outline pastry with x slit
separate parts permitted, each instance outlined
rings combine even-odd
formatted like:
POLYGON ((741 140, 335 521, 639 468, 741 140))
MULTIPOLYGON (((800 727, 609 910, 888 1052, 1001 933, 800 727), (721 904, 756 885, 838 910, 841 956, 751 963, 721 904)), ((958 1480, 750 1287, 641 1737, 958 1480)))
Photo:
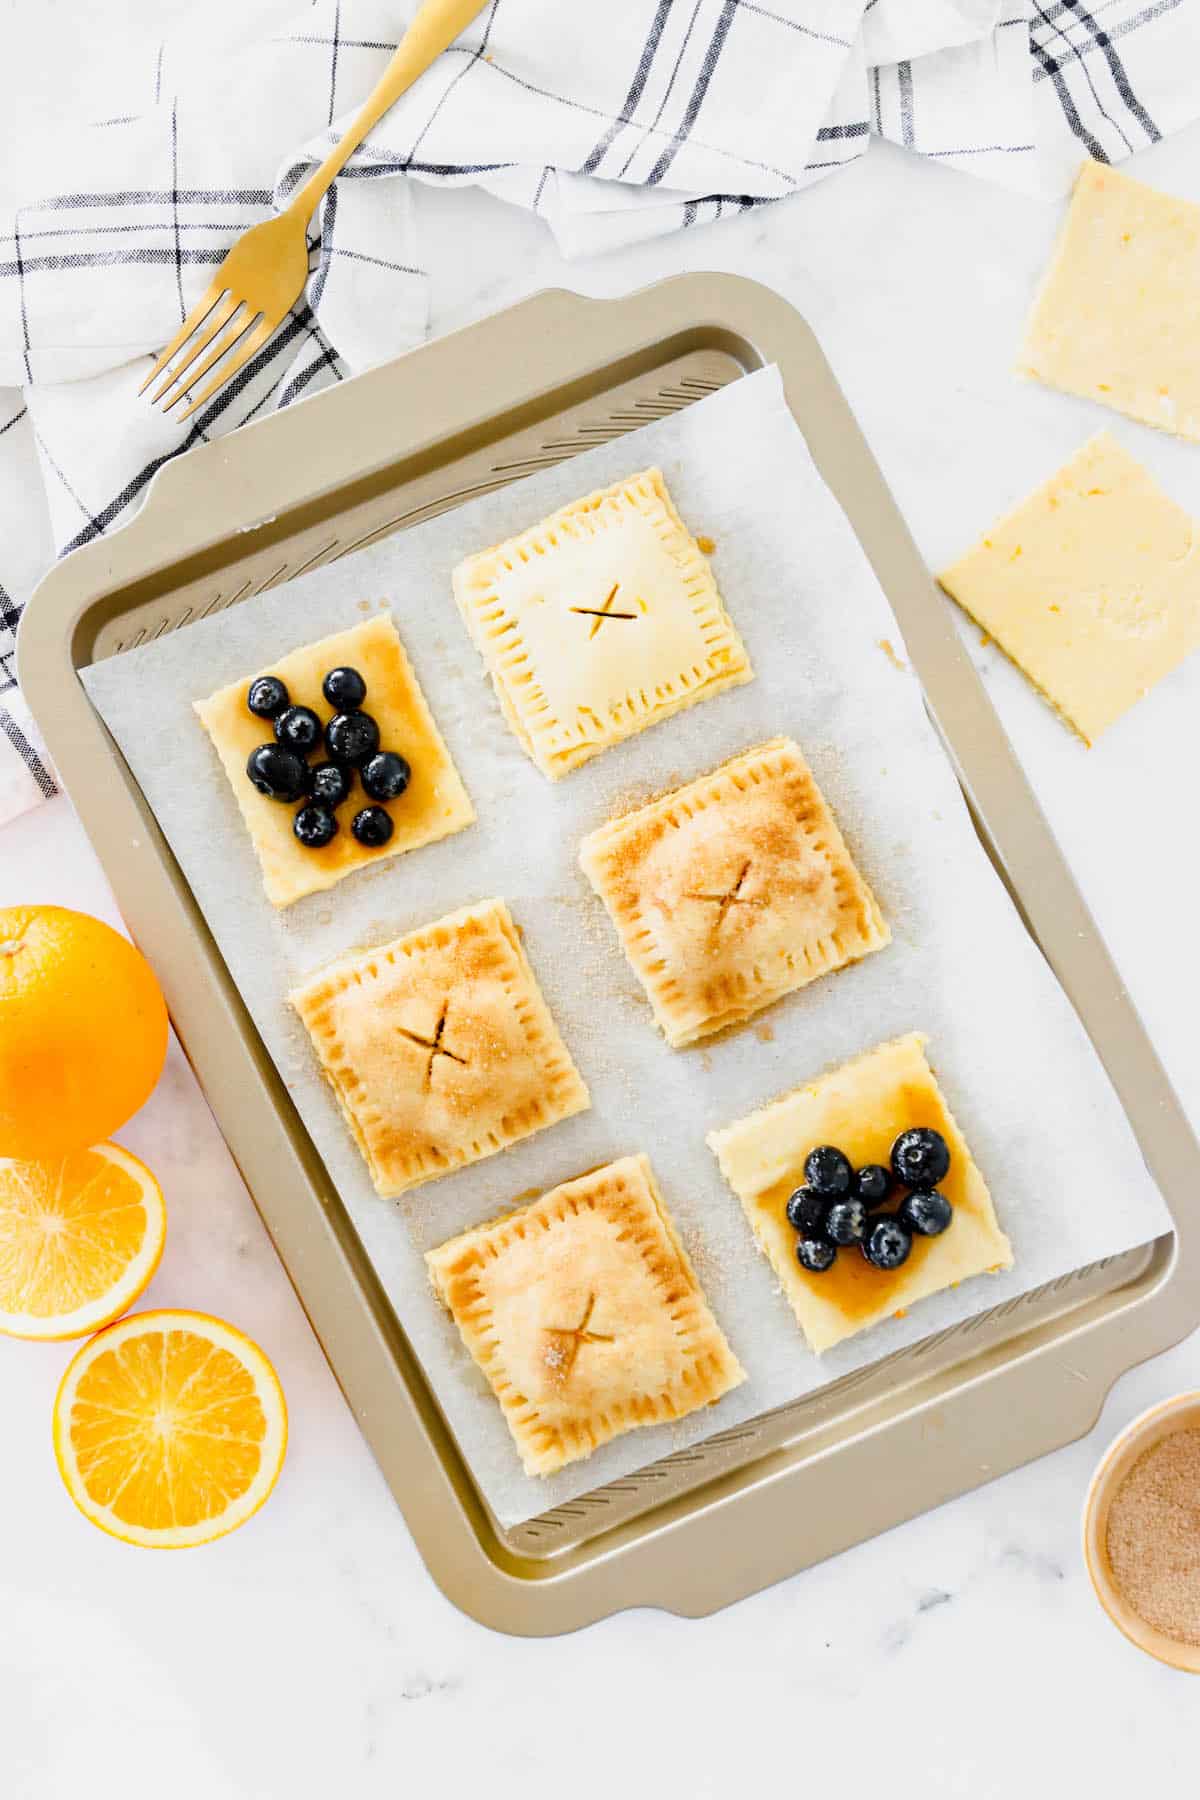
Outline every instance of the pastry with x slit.
POLYGON ((310 978, 290 994, 379 1194, 387 1198, 491 1154, 589 1107, 589 1093, 556 1029, 505 903, 497 898, 468 907, 393 942, 347 957, 310 978))
POLYGON ((536 766, 553 781, 609 746, 680 710, 754 676, 745 648, 726 611, 708 563, 684 524, 657 469, 649 469, 565 507, 523 534, 465 560, 454 572, 454 595, 484 661, 509 724, 536 766))
POLYGON ((709 774, 592 832, 581 844, 580 863, 613 920, 623 949, 640 980, 668 1043, 679 1048, 747 1019, 782 996, 889 943, 891 934, 796 743, 780 737, 740 755, 709 774))
POLYGON ((553 1189, 525 1207, 445 1242, 426 1256, 434 1286, 495 1393, 528 1474, 547 1475, 634 1427, 675 1419, 716 1400, 746 1378, 713 1316, 644 1154, 624 1158, 553 1189))

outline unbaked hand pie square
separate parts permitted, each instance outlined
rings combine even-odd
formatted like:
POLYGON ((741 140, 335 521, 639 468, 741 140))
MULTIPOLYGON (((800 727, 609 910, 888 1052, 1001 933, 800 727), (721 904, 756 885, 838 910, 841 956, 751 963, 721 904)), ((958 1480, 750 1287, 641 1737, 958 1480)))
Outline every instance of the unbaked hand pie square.
POLYGON ((1062 234, 1032 311, 1017 367, 1020 372, 1067 392, 1105 404, 1136 419, 1191 440, 1200 442, 1200 336, 1195 325, 1200 312, 1200 206, 1149 187, 1106 165, 1088 161, 1079 174, 1062 234))
POLYGON ((1011 1246, 999 1228, 990 1194, 925 1058, 923 1036, 914 1033, 884 1044, 707 1137, 725 1177, 734 1190, 812 1350, 819 1353, 943 1289, 978 1274, 1012 1266, 1011 1246), (804 1164, 810 1152, 821 1145, 837 1146, 855 1167, 888 1165, 891 1148, 902 1132, 924 1127, 941 1134, 950 1152, 950 1169, 938 1186, 954 1210, 950 1225, 938 1236, 914 1236, 909 1259, 892 1271, 872 1266, 855 1246, 840 1251, 830 1269, 810 1274, 796 1260, 797 1233, 784 1211, 790 1195, 805 1182, 804 1164))
POLYGON ((1148 472, 1104 431, 1091 438, 1054 477, 990 529, 977 546, 939 577, 943 587, 992 637, 1086 741, 1090 743, 1200 644, 1200 561, 1196 522, 1155 484, 1148 472))
POLYGON ((288 996, 310 1035, 317 1056, 381 1197, 389 1197, 492 1154, 589 1107, 589 1094, 553 1022, 506 906, 498 899, 472 905, 385 945, 346 957, 308 979, 288 996))
POLYGON ((484 660, 506 718, 528 755, 548 778, 556 780, 603 749, 690 705, 753 677, 749 659, 722 601, 708 563, 681 519, 658 469, 649 469, 565 507, 521 535, 466 559, 454 571, 454 591, 466 624, 484 660))
POLYGON ((297 650, 194 704, 224 767, 259 860, 267 898, 278 908, 331 886, 357 870, 460 831, 475 820, 474 809, 435 722, 390 614, 383 613, 297 650), (366 794, 342 805, 343 822, 332 841, 318 848, 298 842, 293 830, 296 808, 256 790, 245 769, 250 752, 272 739, 272 720, 251 714, 246 703, 250 683, 266 675, 283 681, 292 704, 312 709, 324 723, 335 712, 321 691, 324 678, 334 668, 356 669, 367 685, 363 707, 378 724, 381 749, 403 756, 412 772, 407 786, 397 799, 376 802, 392 821, 392 833, 382 848, 361 844, 349 829, 352 812, 369 804, 366 794))
POLYGON ((531 1204, 442 1244, 426 1257, 435 1288, 496 1395, 527 1473, 548 1475, 630 1429, 676 1419, 718 1399, 746 1378, 714 1318, 644 1154, 614 1162, 547 1192, 531 1204))
POLYGON ((627 957, 642 983, 669 1044, 679 1048, 748 1018, 785 994, 888 944, 891 935, 870 889, 854 865, 840 831, 796 743, 780 737, 735 757, 712 773, 605 825, 583 840, 580 863, 612 919, 627 957))

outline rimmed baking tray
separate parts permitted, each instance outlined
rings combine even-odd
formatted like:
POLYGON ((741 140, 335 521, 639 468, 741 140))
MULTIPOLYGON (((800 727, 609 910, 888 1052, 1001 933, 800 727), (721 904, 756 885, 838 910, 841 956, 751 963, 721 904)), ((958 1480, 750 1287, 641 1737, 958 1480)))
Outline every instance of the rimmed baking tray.
POLYGON ((933 584, 808 326, 779 295, 741 278, 692 274, 613 302, 551 291, 164 467, 131 526, 74 554, 47 577, 27 612, 18 648, 23 687, 134 934, 159 971, 177 1030, 312 1324, 436 1581, 466 1611, 500 1630, 540 1635, 570 1629, 630 1605, 653 1604, 693 1616, 708 1612, 1086 1432, 1119 1373, 1184 1336, 1200 1315, 1200 1150, 933 584), (1174 1219, 1175 1234, 1072 1273, 844 1378, 806 1399, 723 1433, 512 1529, 501 1528, 479 1495, 345 1212, 236 991, 191 893, 129 771, 88 700, 77 671, 217 612, 474 496, 666 415, 773 361, 820 472, 842 505, 890 601, 984 844, 1097 1047, 1174 1219))

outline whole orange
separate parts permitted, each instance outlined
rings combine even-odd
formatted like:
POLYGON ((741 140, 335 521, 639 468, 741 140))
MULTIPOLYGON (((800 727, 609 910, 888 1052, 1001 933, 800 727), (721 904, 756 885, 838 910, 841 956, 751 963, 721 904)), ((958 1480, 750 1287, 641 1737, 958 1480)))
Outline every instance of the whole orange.
POLYGON ((54 905, 0 909, 0 1156, 29 1160, 63 1155, 109 1138, 146 1101, 162 1070, 167 1044, 167 1010, 156 977, 143 956, 125 938, 94 917, 54 905))

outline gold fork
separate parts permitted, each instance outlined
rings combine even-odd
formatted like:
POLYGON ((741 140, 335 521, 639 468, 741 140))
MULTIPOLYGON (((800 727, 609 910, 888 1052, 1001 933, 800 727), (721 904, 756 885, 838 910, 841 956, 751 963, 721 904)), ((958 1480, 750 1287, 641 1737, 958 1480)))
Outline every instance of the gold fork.
POLYGON ((308 276, 307 226, 322 197, 349 157, 379 120, 481 10, 485 0, 424 0, 374 90, 342 138, 297 192, 283 212, 255 226, 240 237, 223 260, 207 290, 155 362, 138 391, 143 392, 160 374, 164 377, 150 399, 170 412, 218 362, 223 366, 177 418, 184 419, 197 410, 267 342, 303 290, 308 276), (174 368, 166 367, 181 349, 186 352, 174 368))

